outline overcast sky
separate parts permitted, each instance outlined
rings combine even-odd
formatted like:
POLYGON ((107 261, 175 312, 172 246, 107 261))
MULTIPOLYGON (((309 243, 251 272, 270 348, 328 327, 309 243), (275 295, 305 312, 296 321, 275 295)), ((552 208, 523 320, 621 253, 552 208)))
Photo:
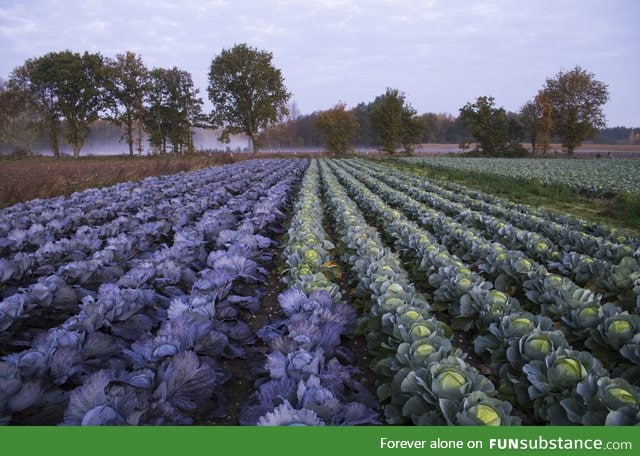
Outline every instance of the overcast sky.
POLYGON ((278 1, 220 0, 156 1, 118 0, 0 0, 0 77, 4 78, 26 59, 61 50, 98 52, 111 57, 129 50, 140 54, 148 67, 177 67, 191 72, 206 101, 207 74, 212 58, 223 49, 242 42, 273 53, 275 66, 282 70, 286 84, 302 114, 329 108, 341 100, 351 107, 361 101, 370 102, 388 87, 401 89, 418 112, 447 112, 457 115, 459 108, 481 95, 494 95, 497 104, 515 112, 538 92, 547 78, 578 65, 595 74, 597 79, 609 85, 610 100, 604 108, 609 126, 640 126, 640 0, 429 1, 425 0, 286 0, 278 1))

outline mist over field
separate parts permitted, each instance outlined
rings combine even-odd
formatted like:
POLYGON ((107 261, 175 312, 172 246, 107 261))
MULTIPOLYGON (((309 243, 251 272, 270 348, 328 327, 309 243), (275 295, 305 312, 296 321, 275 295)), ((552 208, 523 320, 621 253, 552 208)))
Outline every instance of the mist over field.
MULTIPOLYGON (((101 121, 98 128, 93 128, 82 148, 82 156, 129 155, 128 144, 122 138, 122 130, 116 126, 101 121)), ((195 150, 199 152, 245 152, 251 149, 246 137, 239 135, 231 136, 230 142, 226 144, 219 141, 220 130, 193 128, 195 150)), ((47 156, 52 156, 51 150, 44 136, 33 149, 34 155, 47 156)), ((60 149, 61 155, 73 156, 73 149, 65 139, 64 135, 60 135, 60 149)), ((142 142, 144 149, 143 155, 152 154, 146 133, 142 142)), ((10 152, 10 146, 0 147, 0 154, 10 152)))

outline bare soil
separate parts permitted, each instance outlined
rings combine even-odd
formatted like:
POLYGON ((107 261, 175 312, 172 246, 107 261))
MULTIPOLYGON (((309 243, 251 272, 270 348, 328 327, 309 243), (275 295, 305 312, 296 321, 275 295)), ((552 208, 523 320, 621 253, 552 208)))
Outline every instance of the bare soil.
MULTIPOLYGON (((259 339, 247 351, 247 359, 221 359, 221 365, 225 372, 230 374, 230 379, 223 385, 222 390, 227 399, 226 414, 219 418, 209 420, 204 424, 213 425, 239 425, 239 417, 250 395, 255 389, 255 382, 268 373, 264 369, 266 356, 270 351, 269 345, 259 339)), ((244 313, 242 317, 255 333, 265 325, 285 318, 278 300, 279 295, 289 287, 283 282, 281 272, 282 256, 287 240, 286 232, 278 238, 279 246, 271 249, 274 263, 269 269, 270 271, 263 286, 265 293, 261 300, 260 308, 256 314, 244 313)), ((369 367, 372 359, 366 349, 366 344, 363 336, 355 335, 344 335, 341 343, 355 354, 357 373, 353 377, 375 395, 377 377, 369 367)), ((348 304, 354 299, 355 281, 346 265, 338 260, 342 273, 341 290, 344 299, 348 304)), ((289 226, 293 215, 293 206, 297 198, 293 198, 289 206, 286 219, 282 222, 284 226, 289 226)), ((325 228, 330 235, 334 234, 326 223, 325 228)), ((380 421, 383 422, 382 407, 379 408, 380 421)), ((299 191, 298 186, 291 194, 297 195, 299 191)))
MULTIPOLYGON (((206 424, 227 426, 240 424, 239 420, 240 414, 245 406, 249 397, 255 388, 254 384, 260 371, 264 366, 270 349, 264 341, 257 339, 255 345, 247 348, 247 358, 221 359, 221 367, 232 377, 223 385, 222 389, 227 400, 226 415, 211 421, 206 424)), ((285 318, 278 301, 278 295, 286 290, 287 286, 283 282, 275 266, 271 271, 265 283, 266 293, 261 300, 260 310, 256 313, 243 315, 245 321, 251 328, 254 333, 270 322, 285 318)), ((282 253, 282 249, 278 249, 278 255, 282 253)), ((279 255, 274 259, 279 261, 279 255)))

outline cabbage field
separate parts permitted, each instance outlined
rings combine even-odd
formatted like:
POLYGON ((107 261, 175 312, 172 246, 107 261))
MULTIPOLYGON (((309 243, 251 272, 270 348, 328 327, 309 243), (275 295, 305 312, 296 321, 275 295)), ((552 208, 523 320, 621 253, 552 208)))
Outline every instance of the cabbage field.
POLYGON ((216 418, 229 415, 228 401, 238 375, 227 368, 230 359, 240 364, 253 382, 232 424, 253 425, 627 425, 640 424, 640 241, 623 231, 513 203, 459 185, 427 179, 371 161, 359 159, 261 159, 87 191, 60 198, 18 204, 0 211, 0 418, 2 424, 125 425, 216 424, 216 418), (276 311, 265 314, 274 277, 279 283, 276 311), (355 342, 366 346, 366 358, 355 342))
POLYGON ((593 160, 560 159, 512 158, 442 157, 409 157, 400 159, 414 165, 438 167, 487 174, 493 174, 513 178, 538 181, 544 184, 563 184, 588 194, 599 196, 610 196, 623 192, 635 195, 640 195, 640 161, 635 159, 593 160))

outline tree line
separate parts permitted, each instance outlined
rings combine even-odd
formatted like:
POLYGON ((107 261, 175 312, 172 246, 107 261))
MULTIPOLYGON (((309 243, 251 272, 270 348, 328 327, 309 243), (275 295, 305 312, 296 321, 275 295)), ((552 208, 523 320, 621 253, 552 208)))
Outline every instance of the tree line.
POLYGON ((72 148, 74 157, 78 157, 89 133, 91 124, 100 119, 106 119, 121 127, 124 141, 128 144, 130 156, 143 151, 143 135, 147 136, 150 147, 156 152, 181 154, 193 152, 192 127, 204 119, 201 107, 203 103, 189 73, 176 67, 147 69, 140 56, 132 52, 120 53, 114 58, 105 57, 98 53, 78 53, 65 50, 26 60, 24 64, 13 70, 0 93, 0 129, 3 139, 19 151, 28 152, 41 134, 46 131, 49 146, 55 158, 60 156, 59 138, 63 135, 72 148))
POLYGON ((214 106, 213 113, 203 113, 203 102, 189 72, 176 68, 147 68, 139 55, 129 52, 110 58, 97 53, 64 51, 48 53, 40 57, 29 59, 13 70, 6 81, 0 81, 0 141, 11 145, 16 152, 29 153, 42 134, 46 133, 48 144, 55 157, 60 157, 59 136, 64 136, 73 149, 73 157, 78 157, 92 125, 100 119, 109 121, 122 128, 122 138, 128 145, 130 155, 143 154, 145 137, 153 153, 194 154, 194 127, 222 128, 221 141, 228 143, 230 134, 244 133, 253 141, 255 153, 259 144, 255 140, 259 132, 286 114, 286 103, 291 95, 285 88, 281 72, 271 65, 272 54, 241 44, 222 52, 211 61, 207 92, 214 106))
POLYGON ((263 141, 279 146, 292 147, 325 145, 328 150, 338 154, 345 153, 351 146, 374 147, 392 154, 399 150, 410 154, 419 143, 457 143, 466 151, 473 145, 473 153, 497 156, 515 156, 529 154, 521 145, 522 141, 531 143, 532 153, 546 155, 552 142, 561 142, 571 156, 575 148, 587 140, 617 138, 618 142, 637 143, 640 139, 640 131, 620 127, 607 129, 602 108, 609 96, 607 85, 595 79, 594 75, 578 66, 571 70, 559 72, 555 77, 547 79, 543 88, 516 113, 497 106, 492 96, 482 96, 460 108, 458 118, 445 114, 426 113, 419 115, 406 99, 405 94, 397 89, 389 88, 371 103, 360 103, 348 111, 343 101, 328 110, 294 118, 289 117, 276 126, 264 132, 263 141))
POLYGON ((386 150, 391 151, 401 148, 406 152, 411 152, 418 143, 460 143, 470 139, 470 134, 458 118, 448 113, 428 113, 418 114, 407 100, 405 94, 398 89, 388 88, 385 92, 370 102, 361 102, 351 109, 347 109, 346 104, 341 101, 328 110, 318 111, 308 114, 300 114, 295 103, 289 105, 288 114, 260 134, 258 139, 265 146, 276 149, 285 148, 291 149, 307 147, 316 148, 326 147, 330 151, 339 153, 354 147, 386 150))
MULTIPOLYGON (((461 148, 468 149, 473 143, 475 152, 491 155, 517 155, 525 152, 519 143, 529 141, 534 153, 546 154, 552 141, 560 141, 570 154, 584 141, 595 137, 606 125, 602 108, 609 96, 607 86, 581 67, 559 72, 555 77, 549 78, 539 92, 515 114, 497 106, 492 96, 481 96, 459 109, 459 115, 428 113, 418 114, 401 90, 390 88, 370 102, 361 102, 349 110, 342 101, 327 110, 301 115, 285 86, 281 71, 272 65, 272 54, 243 44, 238 44, 217 54, 211 61, 207 94, 214 110, 206 115, 203 111, 203 101, 189 73, 176 67, 147 69, 140 55, 128 51, 111 59, 98 53, 54 52, 27 60, 0 83, 0 142, 11 144, 14 150, 28 153, 41 135, 45 134, 54 156, 60 157, 59 139, 62 134, 72 147, 74 157, 78 157, 92 125, 99 119, 110 121, 122 129, 122 138, 128 145, 130 155, 143 154, 145 137, 153 153, 194 154, 193 128, 221 128, 220 141, 228 143, 232 134, 244 134, 250 139, 254 153, 264 145, 277 148, 322 147, 333 153, 344 153, 354 146, 375 148, 392 153, 400 150, 410 154, 421 143, 459 143, 461 148)), ((629 140, 636 141, 640 136, 633 130, 628 134, 629 140)), ((622 132, 612 131, 618 137, 622 132)))

